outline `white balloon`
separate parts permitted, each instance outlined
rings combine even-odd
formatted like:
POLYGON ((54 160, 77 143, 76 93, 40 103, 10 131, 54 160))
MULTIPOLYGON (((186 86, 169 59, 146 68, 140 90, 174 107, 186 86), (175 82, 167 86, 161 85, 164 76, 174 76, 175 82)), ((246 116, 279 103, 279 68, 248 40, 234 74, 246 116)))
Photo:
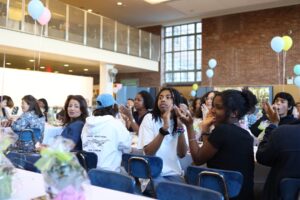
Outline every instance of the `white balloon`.
POLYGON ((296 76, 294 80, 294 84, 298 87, 300 87, 300 76, 296 76))
POLYGON ((191 92, 191 96, 194 96, 192 97, 196 96, 196 91, 192 90, 191 92))
POLYGON ((208 64, 211 69, 215 68, 217 64, 217 63, 216 59, 213 58, 209 60, 208 64))
POLYGON ((206 72, 206 74, 208 78, 212 78, 214 75, 214 71, 212 69, 208 69, 206 72))

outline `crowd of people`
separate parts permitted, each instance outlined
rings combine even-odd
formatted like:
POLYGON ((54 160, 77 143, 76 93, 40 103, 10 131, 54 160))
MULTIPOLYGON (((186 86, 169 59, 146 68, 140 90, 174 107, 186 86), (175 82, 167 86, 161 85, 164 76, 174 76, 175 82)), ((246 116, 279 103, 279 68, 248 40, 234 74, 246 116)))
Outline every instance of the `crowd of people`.
MULTIPOLYGON (((295 101, 291 94, 284 92, 277 93, 271 103, 263 101, 261 107, 261 116, 253 121, 254 112, 259 108, 257 97, 250 91, 246 89, 240 91, 236 90, 212 91, 194 99, 189 107, 184 98, 176 89, 167 87, 160 90, 155 99, 146 91, 138 92, 134 99, 129 99, 126 105, 119 105, 111 94, 101 94, 96 98, 97 105, 91 116, 89 116, 87 101, 80 95, 69 95, 62 110, 58 116, 62 121, 63 129, 62 136, 74 142, 74 151, 83 150, 96 153, 98 157, 98 168, 124 173, 121 166, 122 153, 131 152, 132 136, 131 132, 135 133, 138 138, 137 148, 142 150, 145 155, 152 155, 160 157, 163 161, 163 167, 160 176, 153 180, 155 186, 162 181, 171 181, 185 183, 184 176, 179 160, 189 151, 195 165, 201 165, 205 163, 210 168, 239 171, 243 176, 243 184, 239 195, 236 199, 249 200, 254 198, 253 188, 254 182, 254 164, 256 155, 257 162, 272 167, 264 188, 263 199, 280 199, 279 185, 282 178, 300 178, 300 128, 300 103, 295 101), (254 146, 258 144, 258 149, 255 156, 254 146), (245 123, 251 117, 252 122, 245 123)), ((22 98, 21 108, 23 113, 17 118, 11 118, 15 111, 11 98, 7 96, 0 97, 0 112, 1 126, 9 127, 16 132, 29 128, 37 128, 43 134, 49 108, 46 99, 36 100, 32 95, 27 95, 22 98)), ((32 150, 36 144, 28 143, 19 144, 18 148, 32 150)))

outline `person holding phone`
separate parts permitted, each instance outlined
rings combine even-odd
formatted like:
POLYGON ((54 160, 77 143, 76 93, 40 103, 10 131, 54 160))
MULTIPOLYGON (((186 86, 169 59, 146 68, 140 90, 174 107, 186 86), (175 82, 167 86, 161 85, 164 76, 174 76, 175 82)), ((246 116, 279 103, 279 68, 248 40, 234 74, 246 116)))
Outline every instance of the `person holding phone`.
POLYGON ((164 181, 184 182, 183 176, 183 172, 180 164, 178 159, 185 156, 187 151, 187 146, 185 138, 186 130, 184 126, 180 120, 176 115, 174 111, 174 106, 180 106, 181 100, 180 94, 176 89, 170 88, 162 88, 158 94, 155 101, 154 106, 152 113, 148 113, 144 118, 139 130, 139 136, 138 147, 142 149, 146 155, 152 155, 160 157, 163 161, 163 167, 160 176, 153 180, 154 186, 155 188, 159 182, 164 181))

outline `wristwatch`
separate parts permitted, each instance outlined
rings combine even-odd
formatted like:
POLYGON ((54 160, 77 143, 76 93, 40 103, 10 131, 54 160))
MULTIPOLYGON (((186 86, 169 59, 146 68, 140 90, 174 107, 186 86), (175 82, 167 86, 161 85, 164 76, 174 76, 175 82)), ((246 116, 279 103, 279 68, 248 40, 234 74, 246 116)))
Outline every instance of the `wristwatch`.
POLYGON ((168 135, 169 134, 170 134, 168 130, 164 130, 162 127, 159 129, 159 133, 164 136, 168 135))

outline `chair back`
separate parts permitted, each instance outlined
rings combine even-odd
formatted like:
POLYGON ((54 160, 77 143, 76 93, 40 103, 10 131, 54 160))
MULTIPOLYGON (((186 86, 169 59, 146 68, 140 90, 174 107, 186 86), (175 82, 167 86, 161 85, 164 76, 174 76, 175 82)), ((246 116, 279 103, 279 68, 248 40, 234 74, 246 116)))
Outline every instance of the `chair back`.
POLYGON ((97 167, 98 158, 97 154, 93 152, 81 151, 77 151, 76 154, 76 156, 78 160, 81 165, 87 172, 91 169, 93 169, 97 167))
POLYGON ((189 166, 187 169, 187 175, 186 173, 187 182, 190 184, 196 185, 217 191, 224 195, 225 199, 227 199, 238 196, 240 192, 243 182, 243 176, 240 172, 234 171, 217 169, 207 168, 195 166, 189 166))
POLYGON ((26 170, 34 172, 36 172, 40 173, 40 171, 34 166, 35 162, 41 158, 40 154, 34 153, 22 153, 14 152, 10 152, 6 154, 6 157, 12 162, 15 167, 26 170))
POLYGON ((159 176, 162 170, 163 162, 161 158, 154 156, 149 156, 133 154, 124 153, 122 156, 122 164, 125 168, 129 175, 130 175, 136 178, 142 178, 146 179, 149 178, 151 179, 156 177, 159 176))
POLYGON ((39 141, 40 143, 42 140, 42 135, 40 129, 36 128, 31 128, 27 129, 24 129, 20 131, 15 131, 16 134, 18 134, 18 140, 24 142, 32 141, 34 144, 39 141))
POLYGON ((281 199, 284 200, 295 200, 300 198, 300 178, 284 178, 280 183, 280 191, 281 199))
POLYGON ((120 191, 130 193, 134 193, 134 179, 129 176, 112 171, 110 171, 99 169, 91 169, 88 173, 89 179, 90 177, 91 184, 97 186, 106 188, 120 191))
POLYGON ((218 192, 200 187, 185 184, 170 182, 160 182, 157 187, 156 192, 158 199, 163 200, 215 200, 222 200, 224 199, 222 195, 218 192))

